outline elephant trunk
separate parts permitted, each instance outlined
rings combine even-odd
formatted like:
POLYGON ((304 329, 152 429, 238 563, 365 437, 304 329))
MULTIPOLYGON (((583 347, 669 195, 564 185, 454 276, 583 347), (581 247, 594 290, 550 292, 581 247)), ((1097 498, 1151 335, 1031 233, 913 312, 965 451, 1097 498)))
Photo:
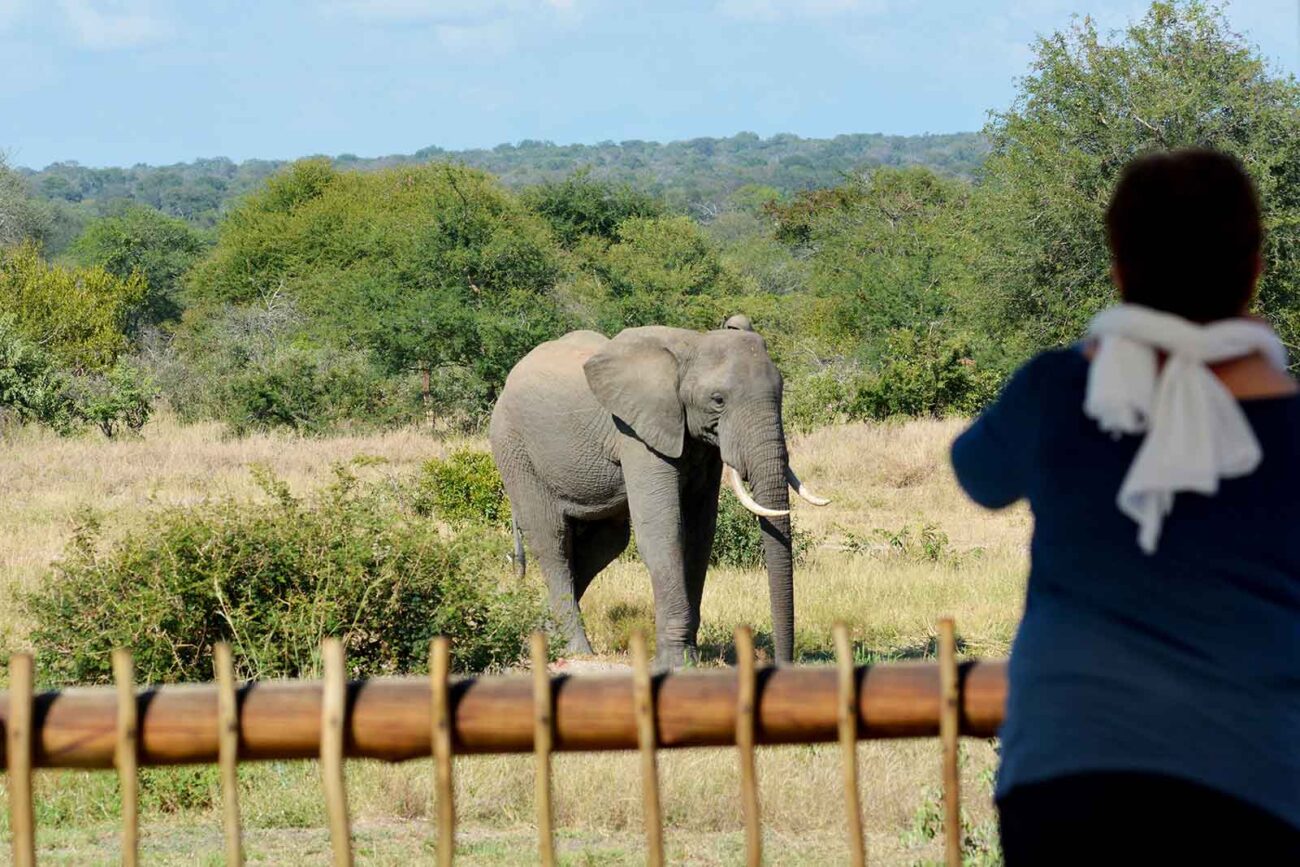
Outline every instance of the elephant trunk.
POLYGON ((759 517, 769 584, 775 654, 778 664, 793 661, 794 627, 793 571, 788 474, 788 453, 778 410, 774 420, 761 425, 745 426, 752 431, 766 431, 766 437, 743 446, 745 472, 755 501, 778 514, 759 517))

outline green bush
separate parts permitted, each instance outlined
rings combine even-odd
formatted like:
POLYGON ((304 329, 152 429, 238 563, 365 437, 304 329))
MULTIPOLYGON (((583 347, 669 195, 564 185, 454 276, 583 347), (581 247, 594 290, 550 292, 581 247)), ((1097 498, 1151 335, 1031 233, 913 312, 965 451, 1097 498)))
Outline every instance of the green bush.
POLYGON ((425 464, 415 484, 413 503, 418 514, 435 516, 454 525, 483 524, 494 526, 509 526, 510 508, 501 477, 490 454, 462 448, 445 459, 432 459, 425 464))
POLYGON ((10 316, 17 332, 40 344, 59 366, 79 373, 107 369, 128 346, 125 328, 129 313, 147 292, 144 278, 136 272, 122 279, 101 268, 72 269, 48 264, 35 244, 26 243, 10 250, 0 249, 0 314, 10 316))
POLYGON ((899 416, 923 416, 940 417, 951 414, 969 415, 977 411, 996 395, 1001 378, 996 372, 982 369, 971 359, 964 342, 931 329, 920 330, 900 329, 889 334, 881 365, 874 374, 863 377, 847 409, 851 417, 862 419, 882 419, 899 416))
POLYGON ((477 434, 485 431, 495 397, 490 385, 470 368, 454 365, 448 365, 431 372, 427 408, 432 414, 434 423, 444 424, 451 430, 467 434, 477 434))
POLYGON ((367 172, 337 170, 321 159, 297 162, 231 208, 219 227, 218 244, 187 273, 187 298, 192 304, 180 331, 203 328, 208 314, 222 315, 223 302, 250 310, 267 307, 268 299, 294 307, 298 318, 285 329, 290 339, 364 351, 375 366, 387 376, 460 365, 498 391, 513 364, 536 344, 568 331, 547 293, 563 274, 564 259, 548 225, 487 173, 453 164, 408 165, 367 172))
POLYGON ((0 421, 7 419, 23 424, 32 422, 42 424, 63 435, 75 433, 87 423, 94 423, 109 438, 126 429, 137 433, 151 417, 155 395, 152 384, 140 368, 122 357, 108 371, 74 375, 58 367, 42 347, 20 335, 7 317, 0 316, 0 421))
POLYGON ((362 353, 289 348, 217 380, 220 403, 217 414, 236 434, 282 427, 306 434, 322 434, 354 421, 367 426, 407 423, 418 417, 418 402, 414 394, 400 388, 401 383, 384 378, 362 353))
POLYGON ((106 437, 112 438, 123 430, 139 433, 152 415, 156 391, 150 377, 138 366, 122 357, 106 374, 94 374, 78 378, 74 389, 81 417, 97 426, 106 437))
POLYGON ((61 433, 70 433, 78 427, 80 420, 78 409, 70 389, 70 378, 58 369, 50 355, 38 344, 22 336, 14 325, 11 317, 0 315, 0 421, 11 420, 19 424, 34 422, 43 424, 61 433))
POLYGON ((465 534, 447 541, 429 521, 399 510, 383 485, 364 485, 340 467, 335 484, 306 499, 294 499, 284 484, 264 475, 261 480, 273 501, 254 505, 231 500, 154 512, 143 527, 110 544, 102 542, 93 518, 82 522, 66 553, 37 590, 23 597, 42 671, 55 683, 104 682, 110 678, 110 652, 117 645, 132 649, 140 679, 149 682, 210 679, 212 645, 219 640, 232 643, 241 675, 262 678, 306 675, 316 670, 320 640, 334 635, 344 639, 351 673, 366 675, 418 671, 426 666, 429 638, 441 634, 452 638, 455 667, 468 672, 496 668, 515 662, 525 650, 528 633, 546 622, 540 600, 530 589, 497 589, 507 553, 504 534, 465 534))
POLYGON ((208 419, 224 422, 237 436, 253 430, 285 429, 314 436, 342 429, 390 427, 413 423, 424 416, 416 375, 387 375, 378 368, 371 353, 362 350, 333 348, 294 334, 302 318, 292 303, 278 295, 259 308, 239 308, 232 305, 209 311, 177 333, 173 341, 145 340, 142 356, 148 360, 149 372, 173 412, 184 422, 208 419))
MULTIPOLYGON (((762 534, 758 519, 742 505, 730 491, 724 490, 720 495, 716 530, 710 564, 745 569, 762 568, 764 561, 762 534)), ((792 520, 792 553, 797 564, 805 562, 815 543, 811 534, 798 528, 792 520)))
POLYGON ((788 429, 804 433, 819 428, 842 422, 847 418, 847 407, 854 390, 854 372, 828 368, 791 380, 786 385, 783 406, 783 420, 788 429))

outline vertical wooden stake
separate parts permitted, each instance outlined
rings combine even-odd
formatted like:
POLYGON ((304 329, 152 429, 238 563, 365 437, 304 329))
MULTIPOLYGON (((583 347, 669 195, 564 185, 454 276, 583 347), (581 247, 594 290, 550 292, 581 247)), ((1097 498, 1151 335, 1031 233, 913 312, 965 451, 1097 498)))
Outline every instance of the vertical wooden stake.
POLYGON ((134 867, 138 862, 138 785, 137 772, 138 714, 134 683, 133 661, 130 652, 119 647, 112 652, 112 668, 116 685, 118 710, 114 761, 119 777, 122 808, 122 863, 128 867, 134 867))
POLYGON ((551 680, 547 666, 548 661, 547 640, 543 632, 533 632, 531 640, 531 659, 533 671, 534 699, 534 745, 536 765, 535 778, 535 799, 538 825, 540 862, 545 867, 551 867, 555 864, 553 833, 551 772, 551 755, 553 743, 553 701, 551 680))
POLYGON ((214 665, 218 691, 218 717, 219 759, 222 796, 226 863, 232 867, 240 867, 243 863, 237 768, 239 737, 239 715, 231 646, 223 641, 214 646, 214 665))
POLYGON ((347 683, 344 648, 340 639, 330 638, 322 642, 323 684, 321 722, 320 755, 332 852, 332 863, 337 867, 352 867, 352 856, 346 785, 344 773, 344 743, 347 695, 347 683))
POLYGON ((762 860, 762 841, 759 794, 755 758, 755 742, 757 682, 752 634, 748 626, 740 626, 734 631, 737 660, 737 677, 736 742, 739 754, 742 806, 745 824, 747 867, 758 867, 762 860))
POLYGON ((430 646, 430 676, 432 691, 432 750, 435 761, 435 789, 437 805, 437 856, 440 867, 450 867, 453 861, 455 845, 455 825, 454 792, 452 773, 452 753, 450 699, 449 693, 450 649, 449 639, 440 636, 433 639, 430 646))
POLYGON ((833 628, 838 670, 838 701, 837 714, 839 739, 843 755, 843 772, 849 836, 851 863, 857 867, 865 866, 865 852, 860 807, 857 758, 858 711, 857 680, 849 633, 844 623, 836 623, 833 628))
POLYGON ((962 860, 962 836, 960 802, 959 753, 959 690, 954 621, 949 617, 939 622, 939 653, 941 688, 940 734, 943 751, 943 774, 945 817, 945 853, 947 867, 960 867, 962 860))
POLYGON ((648 851, 647 862, 654 867, 661 867, 664 862, 661 813, 658 786, 656 750, 657 745, 654 715, 654 703, 647 648, 644 634, 638 630, 632 634, 630 643, 633 666, 633 683, 634 705, 642 769, 643 809, 648 851))
POLYGON ((14 867, 35 867, 35 834, 32 789, 34 687, 33 659, 30 654, 21 653, 11 656, 9 667, 9 714, 7 722, 6 746, 10 826, 14 867))

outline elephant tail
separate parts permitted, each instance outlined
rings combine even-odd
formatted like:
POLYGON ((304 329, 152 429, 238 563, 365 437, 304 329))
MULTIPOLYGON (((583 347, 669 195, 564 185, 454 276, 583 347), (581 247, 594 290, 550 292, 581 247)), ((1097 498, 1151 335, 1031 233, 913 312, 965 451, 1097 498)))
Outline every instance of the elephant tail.
POLYGON ((516 518, 512 512, 512 527, 514 547, 513 563, 516 577, 521 579, 525 576, 527 560, 521 531, 516 518))

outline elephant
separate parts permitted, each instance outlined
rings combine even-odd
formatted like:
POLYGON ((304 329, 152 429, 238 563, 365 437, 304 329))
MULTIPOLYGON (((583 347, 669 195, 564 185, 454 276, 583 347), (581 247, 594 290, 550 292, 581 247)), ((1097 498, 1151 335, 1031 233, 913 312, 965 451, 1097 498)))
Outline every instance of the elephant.
POLYGON ((544 572, 552 614, 571 654, 592 653, 580 614, 580 601, 593 579, 626 549, 633 531, 653 586, 657 670, 672 668, 698 660, 697 637, 703 588, 715 533, 720 485, 724 482, 760 521, 770 594, 776 662, 793 661, 794 613, 789 488, 819 506, 829 502, 805 488, 790 468, 781 414, 783 381, 762 340, 744 316, 734 316, 720 329, 704 332, 661 326, 629 327, 611 338, 589 330, 575 331, 533 348, 509 373, 492 413, 489 429, 491 448, 513 510, 516 572, 522 576, 525 566, 524 539, 544 572))

